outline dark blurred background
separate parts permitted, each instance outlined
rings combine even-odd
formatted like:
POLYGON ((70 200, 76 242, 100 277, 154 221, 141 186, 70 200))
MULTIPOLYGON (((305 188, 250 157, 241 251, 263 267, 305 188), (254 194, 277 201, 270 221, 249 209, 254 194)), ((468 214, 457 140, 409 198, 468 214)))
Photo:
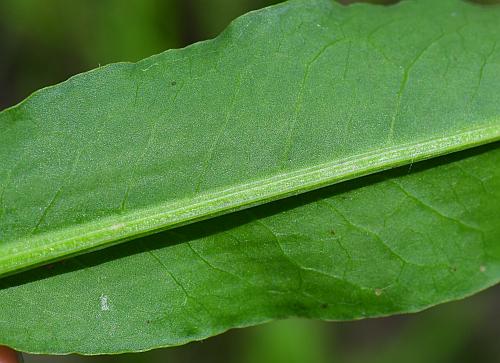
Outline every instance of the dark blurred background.
MULTIPOLYGON (((221 32, 231 20, 244 13, 280 2, 279 0, 78 0, 0 0, 0 110, 17 103, 39 88, 62 81, 73 75, 108 63, 122 61, 135 61, 171 48, 182 47, 197 41, 212 38, 221 32)), ((354 2, 369 2, 383 4, 392 4, 400 0, 337 0, 345 5, 354 2)), ((463 0, 484 4, 500 3, 500 0, 463 0)))
MULTIPOLYGON (((39 88, 60 82, 77 73, 116 61, 135 61, 170 48, 178 48, 197 41, 214 37, 224 29, 230 21, 243 13, 279 2, 274 0, 0 0, 0 110, 17 103, 39 88)), ((253 328, 233 330, 219 336, 180 347, 119 356, 85 357, 73 356, 57 357, 25 355, 25 362, 180 362, 229 362, 258 363, 274 362, 307 363, 393 363, 431 362, 442 363, 500 363, 500 287, 496 287, 463 301, 445 304, 422 313, 378 319, 342 323, 295 320, 276 322, 253 328)), ((478 0, 484 3, 494 3, 500 0, 478 0)), ((394 3, 394 0, 379 0, 378 3, 394 3)))
POLYGON ((74 74, 112 62, 125 61, 135 61, 171 48, 178 48, 197 41, 214 37, 224 29, 232 19, 251 10, 258 9, 279 2, 278 0, 62 0, 0 0, 0 109, 13 105, 41 87, 62 81, 74 74))

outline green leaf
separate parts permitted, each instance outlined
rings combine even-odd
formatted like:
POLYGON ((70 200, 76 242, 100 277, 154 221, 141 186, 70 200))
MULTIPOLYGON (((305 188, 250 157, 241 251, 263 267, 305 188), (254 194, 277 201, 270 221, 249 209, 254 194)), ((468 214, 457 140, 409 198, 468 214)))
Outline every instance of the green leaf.
POLYGON ((460 298, 497 283, 500 278, 500 148, 499 143, 412 165, 416 162, 500 139, 500 51, 499 8, 483 8, 457 0, 413 0, 389 7, 361 5, 343 7, 330 0, 295 0, 240 17, 217 39, 157 55, 136 64, 114 64, 73 78, 63 84, 39 91, 20 105, 0 113, 0 275, 204 219, 209 220, 174 229, 0 280, 0 342, 26 351, 52 353, 114 353, 181 344, 232 329, 290 315, 329 319, 351 319, 416 311, 441 302, 460 298), (218 217, 214 216, 260 204, 266 205, 218 217), (406 168, 360 177, 409 163, 406 168), (349 179, 356 179, 326 188, 320 188, 349 179), (297 193, 301 195, 268 203, 297 193))
POLYGON ((341 320, 417 311, 437 303, 464 297, 500 281, 500 168, 500 144, 414 165, 410 175, 407 167, 363 178, 240 212, 161 233, 0 280, 0 343, 33 352, 54 353, 76 352, 90 354, 135 351, 180 344, 218 334, 230 328, 246 326, 289 316, 341 320))
POLYGON ((352 178, 500 139, 500 103, 497 96, 500 80, 499 9, 487 10, 457 0, 435 1, 408 1, 393 7, 358 6, 344 7, 330 0, 292 1, 241 17, 217 39, 155 56, 135 64, 116 64, 83 74, 55 87, 39 91, 22 104, 0 114, 1 204, 0 275, 102 247, 143 235, 296 194, 352 178))

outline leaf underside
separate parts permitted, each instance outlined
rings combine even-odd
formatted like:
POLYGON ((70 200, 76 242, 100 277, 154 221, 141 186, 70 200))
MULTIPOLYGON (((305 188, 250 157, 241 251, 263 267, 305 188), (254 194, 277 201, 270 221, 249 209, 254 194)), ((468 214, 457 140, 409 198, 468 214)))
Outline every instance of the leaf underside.
POLYGON ((343 7, 329 0, 295 0, 238 18, 219 38, 155 56, 135 64, 115 64, 75 77, 62 84, 39 91, 23 103, 0 114, 0 275, 138 238, 133 241, 0 279, 0 342, 25 351, 49 353, 115 353, 182 344, 237 327, 289 316, 342 320, 416 311, 438 303, 464 297, 500 281, 500 145, 500 89, 499 9, 474 6, 457 0, 435 1, 415 0, 388 7, 361 5, 343 7), (469 150, 414 164, 421 160, 465 149, 469 150), (221 216, 217 215, 261 204, 261 206, 221 216), (407 164, 402 168, 362 177, 369 174, 407 164), (145 237, 138 237, 172 227, 179 227, 145 237))

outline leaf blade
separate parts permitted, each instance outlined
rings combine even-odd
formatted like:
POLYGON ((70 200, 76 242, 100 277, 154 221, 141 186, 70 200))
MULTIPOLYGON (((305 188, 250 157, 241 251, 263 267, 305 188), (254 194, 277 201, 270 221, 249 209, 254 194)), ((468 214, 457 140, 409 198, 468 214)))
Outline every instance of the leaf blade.
POLYGON ((180 344, 218 334, 230 328, 252 325, 273 319, 295 316, 332 320, 346 320, 418 311, 436 304, 464 297, 500 282, 500 259, 498 214, 500 206, 499 169, 491 166, 498 165, 500 150, 497 144, 414 165, 411 175, 406 168, 385 172, 236 213, 146 237, 141 240, 74 258, 48 268, 41 268, 0 280, 0 342, 24 351, 43 353, 70 353, 97 354, 136 351, 180 344), (24 333, 27 323, 31 326, 30 334, 24 333))
POLYGON ((93 71, 38 93, 23 104, 0 113, 3 145, 0 154, 6 162, 1 174, 3 212, 0 275, 174 226, 213 216, 376 171, 499 139, 500 131, 498 102, 494 102, 499 54, 497 47, 473 49, 485 56, 456 51, 456 39, 465 26, 473 29, 461 35, 466 46, 475 46, 466 34, 480 32, 493 42, 500 36, 495 26, 500 11, 486 11, 458 1, 445 1, 431 5, 425 2, 408 2, 385 9, 363 6, 345 8, 327 1, 293 1, 242 17, 217 39, 156 56, 135 64, 118 64, 93 71), (479 81, 460 89, 441 86, 441 53, 456 57, 445 81, 455 86, 464 76, 460 69, 466 63, 479 73, 479 81), (386 45, 401 36, 384 33, 386 28, 419 25, 434 20, 418 39, 406 38, 402 49, 392 49, 386 45), (308 180, 301 181, 301 170, 319 168, 324 164, 342 168, 342 160, 359 157, 359 164, 351 174, 310 175, 308 180), (407 149, 401 156, 384 163, 375 153, 367 170, 363 170, 362 155, 406 145, 407 149), (258 190, 244 189, 249 181, 265 185, 258 190), (292 185, 281 175, 300 174, 292 185), (478 21, 472 26, 464 23, 463 14, 478 21), (232 189, 242 188, 240 199, 230 196, 232 189), (391 55, 380 50, 381 35, 386 35, 383 41, 391 55), (417 143, 443 146, 418 150, 417 143), (134 214, 145 216, 141 223, 133 224, 134 214), (275 189, 266 187, 275 177, 278 181, 275 189), (179 204, 183 213, 169 217, 179 204), (429 104, 428 91, 438 98, 429 104), (440 137, 457 143, 439 143, 440 137), (359 75, 353 75, 350 67, 357 67, 359 75), (290 59, 299 48, 300 58, 290 59), (326 80, 324 70, 333 72, 326 80), (380 67, 375 76, 370 69, 380 67), (416 95, 416 103, 407 94, 416 95), (464 140, 459 135, 473 135, 464 140), (202 208, 196 210, 198 198, 202 208), (286 34, 280 40, 275 34, 286 34), (331 101, 345 92, 343 98, 331 101))

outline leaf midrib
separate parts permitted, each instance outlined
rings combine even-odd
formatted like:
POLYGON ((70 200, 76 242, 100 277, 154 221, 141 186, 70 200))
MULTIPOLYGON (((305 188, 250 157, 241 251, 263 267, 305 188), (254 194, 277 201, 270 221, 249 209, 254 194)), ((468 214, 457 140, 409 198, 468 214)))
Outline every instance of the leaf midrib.
POLYGON ((500 140, 500 124, 494 120, 494 124, 459 132, 449 136, 430 139, 426 141, 381 149, 335 161, 276 175, 272 177, 245 184, 201 194, 197 197, 174 202, 165 203, 118 216, 111 217, 54 232, 44 233, 12 242, 11 247, 5 246, 3 256, 0 260, 0 276, 23 270, 63 258, 103 248, 142 236, 261 204, 381 171, 500 140))

